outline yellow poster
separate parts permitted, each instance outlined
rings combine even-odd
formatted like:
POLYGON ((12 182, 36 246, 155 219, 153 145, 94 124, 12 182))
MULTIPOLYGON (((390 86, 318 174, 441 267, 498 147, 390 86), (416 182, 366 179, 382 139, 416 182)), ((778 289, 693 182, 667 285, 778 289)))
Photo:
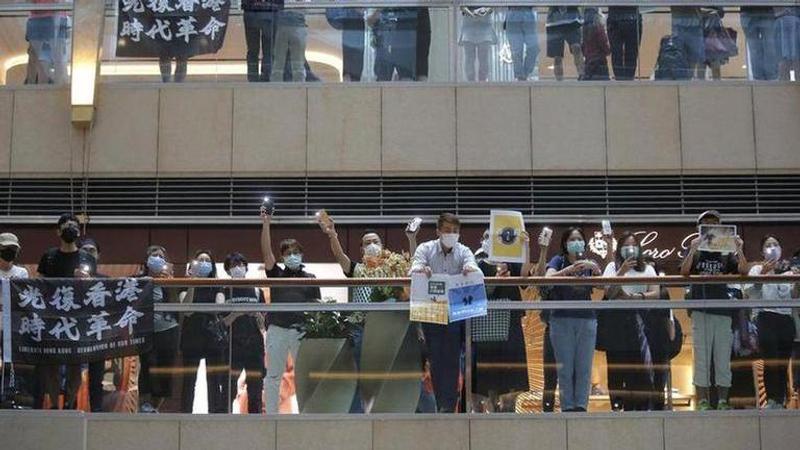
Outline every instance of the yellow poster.
POLYGON ((490 246, 489 259, 494 262, 521 263, 525 263, 525 249, 526 245, 523 241, 522 233, 525 229, 522 213, 517 211, 492 210, 490 214, 490 234, 491 242, 490 246))

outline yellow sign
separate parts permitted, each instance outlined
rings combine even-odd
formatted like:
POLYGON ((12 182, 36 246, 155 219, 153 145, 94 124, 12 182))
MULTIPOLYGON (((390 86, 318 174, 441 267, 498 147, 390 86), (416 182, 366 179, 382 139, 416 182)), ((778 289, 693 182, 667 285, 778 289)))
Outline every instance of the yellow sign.
POLYGON ((523 217, 521 213, 517 211, 492 210, 490 218, 490 239, 491 239, 489 259, 494 262, 521 263, 525 262, 525 252, 526 244, 523 240, 522 234, 525 229, 523 217))

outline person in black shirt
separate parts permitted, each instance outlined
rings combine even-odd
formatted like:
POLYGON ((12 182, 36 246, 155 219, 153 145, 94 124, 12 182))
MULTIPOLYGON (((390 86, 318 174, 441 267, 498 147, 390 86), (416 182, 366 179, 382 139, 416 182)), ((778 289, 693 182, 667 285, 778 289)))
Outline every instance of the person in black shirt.
MULTIPOLYGON (((710 402, 711 364, 714 364, 714 377, 719 401, 717 409, 730 409, 728 395, 732 380, 731 366, 730 362, 733 340, 731 311, 722 309, 692 310, 694 369, 694 381, 698 398, 698 409, 705 410, 711 409, 710 402)), ((698 237, 691 241, 690 248, 681 265, 681 276, 696 275, 712 276, 730 274, 748 274, 748 266, 742 251, 743 241, 737 237, 737 248, 734 254, 698 251, 702 239, 698 237)), ((691 288, 691 300, 718 300, 729 299, 727 286, 723 284, 694 284, 691 288)), ((721 217, 719 212, 710 210, 701 214, 698 219, 698 225, 720 225, 721 217)))
MULTIPOLYGON (((57 234, 60 239, 60 246, 48 249, 40 260, 37 271, 40 278, 84 278, 92 276, 96 273, 96 260, 92 255, 79 249, 77 242, 81 232, 78 220, 72 213, 61 214, 57 224, 57 234)), ((45 394, 49 397, 51 409, 58 409, 58 399, 61 389, 60 365, 54 364, 36 366, 36 370, 41 387, 39 394, 34 397, 34 408, 43 408, 43 398, 45 394)), ((64 409, 75 409, 78 390, 81 384, 81 364, 71 364, 66 366, 64 409)))
MULTIPOLYGON (((206 371, 209 413, 225 413, 228 409, 225 404, 225 394, 227 390, 227 361, 226 354, 228 347, 226 328, 216 313, 192 313, 185 316, 181 332, 181 349, 183 356, 184 367, 188 369, 183 380, 182 411, 191 414, 193 406, 195 381, 199 364, 202 359, 206 359, 206 371)), ((188 275, 193 278, 217 278, 216 266, 211 252, 206 250, 198 250, 188 269, 188 275)), ((180 294, 181 303, 224 303, 225 297, 220 287, 190 288, 180 294)))
MULTIPOLYGON (((499 412, 513 411, 513 404, 509 405, 507 394, 516 393, 529 390, 527 370, 519 364, 526 360, 525 346, 522 322, 525 311, 491 310, 486 316, 473 319, 471 332, 473 343, 473 392, 490 399, 499 412), (482 370, 480 366, 488 366, 492 368, 482 370)), ((482 235, 481 246, 475 253, 477 263, 485 277, 497 277, 542 276, 545 271, 547 250, 549 246, 539 243, 539 252, 538 263, 530 264, 529 235, 524 231, 522 238, 525 243, 525 263, 511 263, 497 262, 489 260, 491 240, 490 230, 486 229, 482 235)), ((490 301, 522 301, 520 286, 487 286, 487 295, 490 301)))
MULTIPOLYGON (((276 415, 279 411, 279 395, 280 385, 289 353, 296 362, 302 334, 301 328, 304 321, 304 315, 300 312, 269 314, 267 330, 267 374, 265 379, 266 403, 266 413, 276 415)), ((262 221, 261 246, 266 274, 270 278, 315 278, 313 274, 306 272, 302 263, 303 247, 296 239, 285 239, 280 244, 280 252, 285 268, 278 266, 271 247, 271 217, 263 208, 261 213, 262 221)), ((321 298, 319 287, 293 287, 271 287, 270 302, 275 303, 302 303, 315 301, 321 298)))
MULTIPOLYGON (((232 313, 225 317, 224 321, 231 331, 231 396, 235 397, 238 390, 238 380, 240 372, 245 369, 248 400, 248 413, 253 414, 260 414, 262 409, 263 378, 265 374, 264 359, 264 333, 265 323, 262 313, 232 313)), ((260 288, 246 287, 232 287, 225 290, 227 303, 246 304, 264 304, 264 297, 260 288)), ((224 270, 234 279, 242 279, 246 277, 248 265, 246 258, 240 253, 235 252, 228 255, 224 262, 224 270)))
MULTIPOLYGON (((175 313, 161 312, 154 312, 153 326, 154 330, 152 347, 150 351, 139 355, 140 369, 138 376, 139 402, 140 401, 139 411, 146 413, 157 413, 166 399, 172 396, 172 385, 175 373, 180 337, 179 324, 175 313)), ((174 278, 174 265, 169 262, 167 250, 163 246, 157 245, 150 245, 145 252, 146 258, 135 277, 174 278)), ((171 288, 159 286, 153 286, 153 303, 178 303, 179 288, 171 288)))

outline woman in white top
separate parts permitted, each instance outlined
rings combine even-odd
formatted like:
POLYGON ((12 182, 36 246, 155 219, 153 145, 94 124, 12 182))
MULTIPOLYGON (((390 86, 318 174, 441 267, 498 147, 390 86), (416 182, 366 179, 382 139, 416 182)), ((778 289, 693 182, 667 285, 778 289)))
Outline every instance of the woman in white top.
MULTIPOLYGON (((765 371, 764 378, 768 401, 767 409, 782 409, 787 398, 788 367, 792 352, 792 347, 795 336, 795 327, 791 307, 771 307, 757 310, 757 321, 759 348, 765 363, 765 371)), ((766 235, 761 242, 763 262, 753 265, 748 274, 754 276, 761 275, 786 274, 792 272, 787 262, 782 259, 782 251, 779 239, 773 235, 766 235)), ((746 295, 751 299, 779 300, 792 301, 800 297, 797 283, 776 283, 774 284, 755 284, 746 286, 746 295)))
MULTIPOLYGON (((604 346, 606 351, 609 391, 612 409, 616 411, 649 410, 653 383, 652 360, 645 332, 643 320, 638 310, 627 310, 611 311, 604 311, 601 322, 603 322, 604 346)), ((613 260, 607 263, 603 276, 608 277, 657 277, 653 267, 644 263, 640 243, 634 234, 626 231, 620 238, 613 260)), ((606 288, 606 298, 610 300, 654 300, 659 298, 659 285, 636 285, 612 286, 606 288)))
MULTIPOLYGON (((24 279, 29 277, 28 271, 23 267, 15 264, 21 248, 17 236, 11 233, 2 233, 0 236, 0 279, 12 279, 17 278, 24 279)), ((0 364, 0 387, 5 387, 6 377, 7 365, 0 364)), ((0 336, 1 338, 3 329, 2 319, 2 302, 0 302, 0 336)), ((3 358, 2 351, 2 345, 0 345, 0 358, 3 358)), ((0 402, 6 399, 0 397, 0 402)), ((9 369, 12 366, 8 365, 9 369)))

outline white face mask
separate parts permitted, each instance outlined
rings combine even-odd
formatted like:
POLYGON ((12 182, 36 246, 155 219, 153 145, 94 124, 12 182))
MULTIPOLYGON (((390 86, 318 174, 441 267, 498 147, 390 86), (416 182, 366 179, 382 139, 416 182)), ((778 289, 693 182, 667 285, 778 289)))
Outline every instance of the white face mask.
POLYGON ((488 256, 490 253, 491 242, 487 238, 481 242, 481 248, 485 254, 486 253, 488 256))
POLYGON ((440 235, 440 240, 443 245, 448 248, 453 248, 459 241, 460 235, 457 233, 444 233, 440 235))
POLYGON ((247 268, 243 266, 236 266, 230 269, 230 274, 232 278, 237 279, 245 278, 247 272, 247 268))
POLYGON ((780 246, 772 246, 764 249, 764 255, 766 259, 772 261, 776 261, 780 259, 782 255, 782 250, 780 246))
POLYGON ((372 243, 365 247, 364 250, 364 255, 368 257, 379 257, 382 251, 382 247, 380 244, 372 243))

